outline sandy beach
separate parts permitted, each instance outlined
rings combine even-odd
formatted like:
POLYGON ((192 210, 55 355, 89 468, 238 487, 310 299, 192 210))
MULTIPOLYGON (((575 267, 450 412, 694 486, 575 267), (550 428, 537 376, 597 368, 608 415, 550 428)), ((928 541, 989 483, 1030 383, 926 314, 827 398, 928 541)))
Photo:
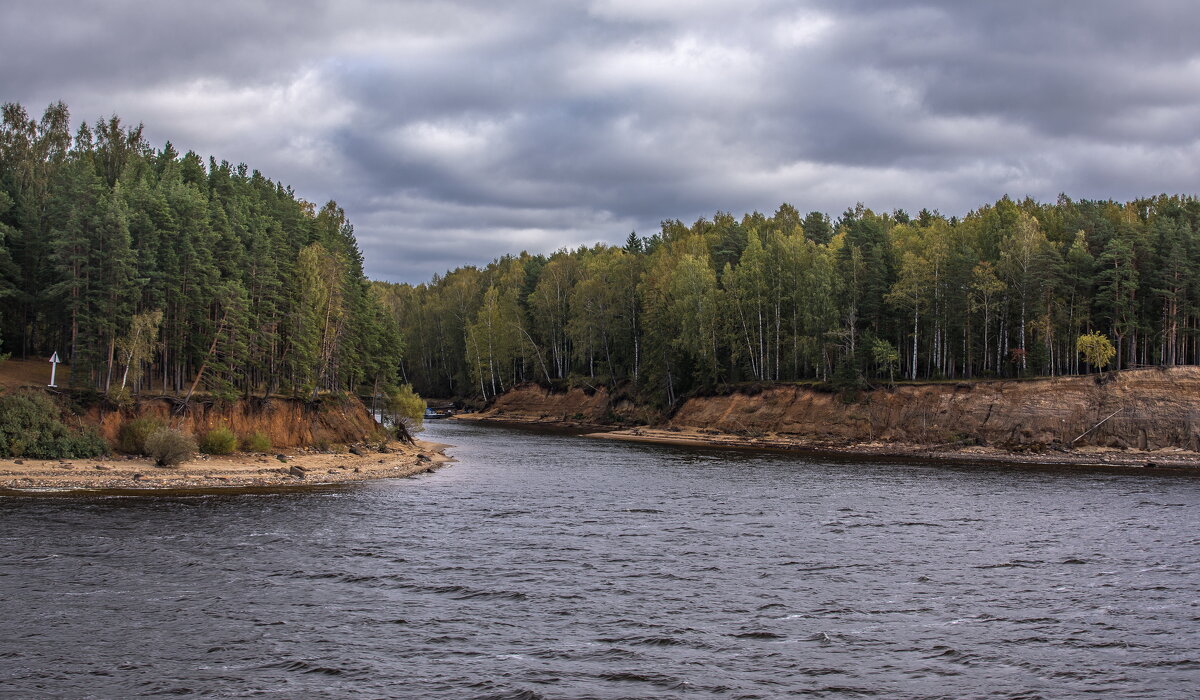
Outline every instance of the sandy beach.
POLYGON ((413 445, 391 442, 386 452, 368 448, 360 448, 363 454, 322 452, 293 448, 278 453, 264 454, 242 453, 224 456, 202 455, 177 467, 168 468, 156 467, 151 459, 120 456, 67 460, 0 459, 0 492, 31 493, 68 490, 131 491, 231 488, 265 488, 344 483, 371 479, 404 477, 433 470, 452 460, 443 453, 447 445, 417 440, 413 445))

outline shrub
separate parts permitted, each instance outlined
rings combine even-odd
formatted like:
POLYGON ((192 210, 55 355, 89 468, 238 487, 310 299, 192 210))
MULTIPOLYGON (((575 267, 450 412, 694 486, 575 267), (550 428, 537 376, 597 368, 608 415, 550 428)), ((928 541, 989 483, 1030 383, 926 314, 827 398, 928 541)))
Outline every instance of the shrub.
POLYGON ((165 426, 162 420, 152 417, 140 417, 132 420, 122 425, 118 437, 117 447, 118 451, 129 454, 149 455, 146 451, 146 440, 151 434, 165 426))
POLYGON ((388 392, 387 397, 387 408, 390 413, 394 424, 403 425, 410 434, 421 430, 424 413, 428 404, 416 393, 409 384, 404 384, 388 392))
POLYGON ((25 457, 37 459, 68 459, 98 456, 109 453, 109 447, 94 429, 73 430, 62 422, 60 408, 45 394, 30 392, 20 392, 0 395, 0 457, 25 457))
POLYGON ((129 387, 112 387, 107 394, 107 398, 115 405, 119 407, 128 407, 133 405, 133 397, 129 387))
POLYGON ((197 449, 196 443, 192 437, 174 429, 166 428, 159 428, 147 437, 145 441, 146 454, 155 459, 157 466, 168 467, 173 467, 193 457, 197 449))
POLYGON ((27 453, 28 456, 46 459, 73 459, 99 456, 109 454, 111 450, 108 444, 95 428, 90 427, 72 430, 64 426, 64 432, 47 443, 45 451, 40 454, 27 453))
POLYGON ((268 436, 263 431, 257 431, 249 436, 242 439, 241 444, 242 451, 263 453, 268 452, 272 449, 272 444, 268 436))
POLYGON ((219 427, 207 432, 200 441, 199 446, 200 451, 206 454, 217 455, 226 455, 235 451, 237 444, 237 439, 233 431, 226 427, 219 427))
POLYGON ((1097 332, 1079 335, 1076 343, 1077 353, 1081 353, 1088 364, 1102 371, 1111 361, 1117 351, 1107 337, 1097 332))

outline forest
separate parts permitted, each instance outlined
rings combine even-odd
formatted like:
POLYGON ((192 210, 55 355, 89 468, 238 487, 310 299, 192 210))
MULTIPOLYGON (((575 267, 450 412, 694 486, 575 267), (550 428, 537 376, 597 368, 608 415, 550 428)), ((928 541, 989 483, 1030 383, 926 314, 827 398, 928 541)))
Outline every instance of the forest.
POLYGON ((418 285, 375 283, 408 342, 401 373, 423 395, 492 397, 525 380, 561 386, 624 386, 649 403, 671 407, 687 396, 745 382, 819 382, 842 388, 878 386, 890 382, 1061 375, 1148 365, 1164 366, 1200 363, 1200 201, 1191 196, 1158 196, 1127 202, 1073 200, 1064 195, 1052 204, 1003 198, 958 218, 933 211, 878 213, 859 204, 834 219, 818 211, 804 215, 786 203, 769 216, 754 211, 739 218, 722 211, 689 225, 669 219, 650 237, 631 233, 623 246, 598 245, 544 255, 508 255, 482 268, 462 267, 418 285), (1105 346, 1089 366, 1080 348, 1105 346))
POLYGON ((234 397, 277 394, 313 398, 321 392, 394 393, 406 382, 426 396, 490 398, 525 380, 560 386, 625 386, 646 402, 670 407, 686 396, 746 382, 819 382, 845 388, 895 382, 1073 374, 1096 371, 1079 352, 1081 335, 1113 347, 1110 369, 1200 363, 1200 202, 1193 196, 1161 195, 1128 202, 1073 200, 1063 194, 1054 204, 1005 197, 958 218, 934 211, 878 213, 860 204, 835 218, 783 204, 771 215, 718 213, 690 224, 668 219, 651 235, 629 234, 624 244, 505 256, 484 267, 464 266, 417 285, 367 281, 351 223, 334 201, 318 207, 253 169, 146 143, 141 128, 110 117, 71 131, 68 108, 57 102, 35 120, 19 104, 4 104, 0 151, 0 355, 46 358, 56 351, 70 365, 72 385, 120 398, 143 392, 234 397))
POLYGON ((126 126, 115 116, 72 130, 69 111, 63 103, 51 104, 40 118, 32 118, 20 104, 4 104, 0 143, 0 355, 47 358, 55 351, 71 367, 71 385, 120 399, 149 391, 180 395, 201 392, 220 399, 279 394, 315 399, 319 392, 373 392, 376 396, 392 389, 403 348, 396 322, 363 274, 362 257, 344 211, 334 201, 318 207, 254 169, 176 151, 169 141, 158 150, 146 143, 142 126, 126 126))

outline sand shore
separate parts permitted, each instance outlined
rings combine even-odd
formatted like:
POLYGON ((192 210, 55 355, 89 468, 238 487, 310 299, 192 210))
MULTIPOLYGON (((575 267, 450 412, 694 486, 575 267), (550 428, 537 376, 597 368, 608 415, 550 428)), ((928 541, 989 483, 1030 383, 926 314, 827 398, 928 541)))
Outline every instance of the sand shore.
POLYGON ((447 445, 417 440, 413 446, 392 442, 385 452, 364 448, 364 454, 318 452, 294 448, 271 454, 237 454, 225 456, 200 456, 175 468, 157 468, 150 459, 118 456, 90 459, 58 460, 0 459, 0 493, 30 493, 67 490, 128 491, 177 490, 205 490, 217 488, 270 488, 343 483, 371 479, 402 477, 433 470, 452 460, 444 452, 447 445))
POLYGON ((814 443, 786 436, 770 435, 751 437, 701 430, 632 428, 590 433, 586 437, 688 446, 795 451, 800 453, 887 458, 925 459, 943 461, 985 462, 1016 464, 1200 470, 1200 453, 1174 448, 1146 451, 1087 446, 1069 450, 1048 449, 1040 451, 1016 452, 985 446, 923 445, 879 442, 842 444, 814 443))

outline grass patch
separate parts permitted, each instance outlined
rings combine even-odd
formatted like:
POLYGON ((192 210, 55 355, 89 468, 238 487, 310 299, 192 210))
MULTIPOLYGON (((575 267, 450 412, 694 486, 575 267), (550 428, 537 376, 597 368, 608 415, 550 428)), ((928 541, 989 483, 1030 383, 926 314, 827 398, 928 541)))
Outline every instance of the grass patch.
POLYGON ((262 431, 257 431, 252 434, 241 439, 241 450, 247 452, 266 453, 272 449, 272 443, 268 436, 262 431))

